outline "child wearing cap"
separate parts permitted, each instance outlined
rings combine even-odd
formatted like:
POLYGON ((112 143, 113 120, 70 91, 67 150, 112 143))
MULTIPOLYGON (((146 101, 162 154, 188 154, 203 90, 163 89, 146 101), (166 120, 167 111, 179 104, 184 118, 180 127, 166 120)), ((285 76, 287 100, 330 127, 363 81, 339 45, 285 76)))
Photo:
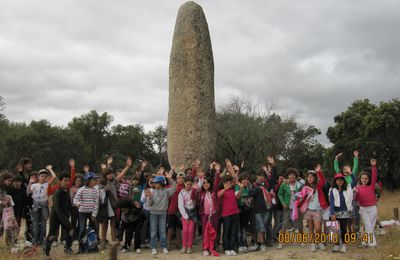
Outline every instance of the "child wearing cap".
POLYGON ((43 244, 46 232, 46 223, 49 215, 47 190, 48 186, 47 179, 49 173, 47 169, 43 169, 38 172, 38 181, 39 182, 35 183, 35 177, 30 179, 28 188, 27 193, 32 195, 33 204, 32 205, 32 220, 33 228, 32 232, 33 236, 32 241, 33 246, 37 246, 43 244))
POLYGON ((347 249, 345 241, 345 235, 347 232, 347 224, 351 216, 353 196, 353 191, 350 183, 347 182, 344 175, 341 173, 335 173, 334 180, 331 187, 329 192, 330 208, 331 219, 334 221, 339 220, 340 225, 342 244, 341 249, 339 245, 339 239, 332 252, 337 252, 339 251, 345 253, 347 249))
POLYGON ((79 250, 80 253, 83 252, 83 247, 81 239, 86 231, 86 223, 89 219, 89 225, 97 229, 96 218, 98 213, 99 203, 99 190, 94 187, 97 182, 97 178, 96 174, 92 172, 88 172, 85 176, 86 185, 79 189, 73 201, 75 206, 78 207, 79 215, 79 250))
POLYGON ((168 246, 166 238, 166 219, 167 211, 169 203, 169 199, 174 193, 176 189, 176 184, 172 177, 172 172, 165 174, 171 185, 169 188, 164 188, 166 181, 165 177, 159 175, 155 177, 153 181, 154 185, 154 190, 147 189, 145 192, 145 199, 148 204, 149 202, 150 210, 150 224, 151 242, 152 254, 155 255, 157 254, 157 233, 159 234, 160 240, 160 244, 163 250, 163 254, 168 254, 168 246))

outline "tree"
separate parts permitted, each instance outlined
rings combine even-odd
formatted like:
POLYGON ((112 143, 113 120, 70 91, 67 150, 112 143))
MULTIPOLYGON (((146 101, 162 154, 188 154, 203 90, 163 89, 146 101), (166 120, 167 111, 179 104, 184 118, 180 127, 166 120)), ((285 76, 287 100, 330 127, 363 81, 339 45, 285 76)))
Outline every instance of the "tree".
POLYGON ((279 115, 272 112, 272 106, 268 104, 254 104, 253 102, 237 97, 232 97, 229 103, 224 106, 217 114, 217 120, 216 124, 217 134, 217 158, 220 162, 226 158, 232 159, 237 164, 244 160, 246 161, 246 166, 253 169, 265 162, 265 156, 271 154, 277 157, 283 162, 282 166, 289 166, 313 168, 313 163, 323 159, 322 158, 324 148, 315 138, 321 133, 318 129, 312 126, 305 128, 297 123, 294 115, 284 119, 279 115))
POLYGON ((151 141, 152 145, 153 145, 159 159, 159 164, 163 164, 164 166, 168 166, 167 151, 167 129, 165 126, 159 125, 154 130, 149 132, 149 137, 151 141))
POLYGON ((355 101, 343 112, 335 117, 335 125, 328 128, 327 136, 334 145, 333 149, 335 153, 341 152, 345 152, 344 157, 349 161, 353 150, 358 149, 361 153, 361 164, 366 168, 369 164, 369 158, 377 158, 380 170, 379 176, 383 177, 386 184, 389 188, 393 189, 399 185, 397 183, 400 178, 400 140, 398 136, 400 129, 400 102, 397 98, 387 102, 381 102, 378 106, 370 103, 368 99, 355 101))
POLYGON ((112 121, 113 121, 113 117, 106 112, 100 115, 94 110, 77 118, 73 118, 71 122, 68 125, 69 128, 75 130, 81 134, 85 142, 89 146, 90 152, 90 158, 88 163, 93 167, 98 167, 100 159, 103 157, 103 153, 109 151, 109 143, 107 143, 107 139, 109 135, 109 127, 112 121))

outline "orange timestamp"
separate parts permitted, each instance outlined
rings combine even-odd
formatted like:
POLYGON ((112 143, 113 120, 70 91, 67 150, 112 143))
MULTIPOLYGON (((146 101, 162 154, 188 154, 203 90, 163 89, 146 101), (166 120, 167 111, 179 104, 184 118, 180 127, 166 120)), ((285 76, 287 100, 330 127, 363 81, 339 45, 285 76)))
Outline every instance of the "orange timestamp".
POLYGON ((334 243, 338 243, 340 238, 338 233, 326 233, 328 234, 322 233, 279 233, 278 238, 278 242, 281 243, 334 243))

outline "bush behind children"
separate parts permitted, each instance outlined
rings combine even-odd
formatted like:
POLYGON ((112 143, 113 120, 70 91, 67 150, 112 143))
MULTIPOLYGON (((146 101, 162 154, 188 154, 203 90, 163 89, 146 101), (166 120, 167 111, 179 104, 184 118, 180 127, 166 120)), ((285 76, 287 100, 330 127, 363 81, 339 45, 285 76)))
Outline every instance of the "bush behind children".
POLYGON ((354 151, 353 166, 345 164, 341 170, 339 164, 340 153, 336 157, 333 164, 336 173, 331 184, 327 181, 319 164, 313 169, 308 171, 304 180, 296 168, 288 168, 284 174, 279 176, 273 156, 267 156, 265 164, 260 166, 255 177, 243 170, 244 162, 240 168, 227 159, 223 165, 212 161, 208 169, 201 169, 199 159, 186 168, 183 164, 178 170, 173 166, 168 172, 162 167, 153 170, 149 161, 140 161, 132 177, 129 173, 133 161, 128 156, 124 169, 114 170, 112 166, 113 160, 110 156, 101 167, 101 173, 95 174, 86 164, 82 168, 82 172, 78 174, 74 159, 68 160, 69 172, 62 172, 57 176, 50 165, 36 172, 32 170, 32 159, 22 158, 14 173, 5 172, 0 174, 0 232, 5 234, 6 246, 15 247, 21 223, 25 220, 25 245, 34 248, 43 248, 44 257, 49 259, 52 245, 60 238, 64 243, 64 254, 73 254, 72 244, 78 245, 78 253, 95 252, 108 246, 109 240, 120 245, 121 254, 131 251, 132 238, 134 242, 133 251, 140 255, 145 248, 150 248, 153 255, 158 255, 158 244, 163 254, 167 254, 176 247, 183 254, 192 254, 196 238, 202 238, 201 248, 204 256, 219 256, 220 251, 229 256, 256 251, 265 252, 275 246, 279 251, 288 245, 288 238, 296 236, 296 242, 304 246, 309 244, 311 253, 331 247, 333 252, 346 253, 350 243, 349 236, 354 233, 359 237, 363 237, 360 247, 376 247, 375 227, 377 220, 377 199, 375 191, 378 176, 376 159, 370 159, 371 171, 362 171, 358 174, 358 151, 354 151), (337 223, 337 233, 330 233, 329 227, 337 223), (307 220, 307 232, 303 231, 303 219, 307 220), (365 237, 360 231, 363 222, 365 237))

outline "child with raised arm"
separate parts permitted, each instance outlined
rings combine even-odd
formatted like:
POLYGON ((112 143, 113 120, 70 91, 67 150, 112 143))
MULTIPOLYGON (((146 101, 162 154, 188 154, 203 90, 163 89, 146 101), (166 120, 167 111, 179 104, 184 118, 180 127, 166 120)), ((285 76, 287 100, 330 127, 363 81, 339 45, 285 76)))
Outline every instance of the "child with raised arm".
POLYGON ((365 246, 373 247, 377 246, 376 237, 375 238, 374 227, 376 222, 377 216, 377 208, 376 204, 377 200, 375 192, 375 186, 377 179, 377 172, 376 159, 370 159, 372 176, 366 171, 361 172, 359 179, 358 185, 354 189, 356 201, 360 204, 360 214, 364 224, 365 228, 365 235, 362 237, 367 236, 369 244, 363 240, 362 245, 365 246))
POLYGON ((172 187, 164 188, 166 181, 165 177, 161 175, 156 176, 153 181, 154 189, 146 189, 145 192, 146 202, 149 203, 150 209, 150 224, 151 240, 152 254, 155 255, 157 254, 157 234, 159 234, 160 244, 162 248, 164 254, 168 254, 168 244, 166 238, 166 219, 167 211, 169 203, 169 199, 174 193, 176 189, 176 184, 172 177, 172 173, 167 173, 166 176, 168 180, 172 187))

